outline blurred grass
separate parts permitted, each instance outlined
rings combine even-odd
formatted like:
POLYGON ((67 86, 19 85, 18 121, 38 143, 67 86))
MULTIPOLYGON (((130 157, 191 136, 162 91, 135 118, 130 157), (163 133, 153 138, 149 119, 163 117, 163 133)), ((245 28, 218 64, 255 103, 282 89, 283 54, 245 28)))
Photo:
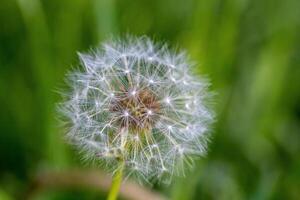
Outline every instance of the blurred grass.
MULTIPOLYGON (((26 189, 33 174, 41 168, 52 169, 67 169, 73 167, 83 167, 77 156, 63 140, 63 130, 59 127, 56 119, 55 104, 60 100, 56 90, 62 86, 65 72, 78 62, 76 51, 86 51, 108 38, 129 34, 140 35, 145 34, 160 40, 169 42, 171 46, 185 48, 198 63, 196 71, 208 75, 212 82, 212 89, 217 92, 215 107, 218 116, 208 154, 205 158, 196 161, 195 168, 182 177, 176 178, 171 186, 156 186, 155 188, 174 199, 300 199, 300 78, 300 2, 296 0, 207 0, 167 0, 163 1, 152 0, 0 0, 0 101, 1 108, 0 121, 0 199, 10 199, 19 198, 26 189)), ((94 199, 99 197, 92 192, 75 190, 79 195, 73 195, 68 191, 47 191, 40 199, 94 199)))

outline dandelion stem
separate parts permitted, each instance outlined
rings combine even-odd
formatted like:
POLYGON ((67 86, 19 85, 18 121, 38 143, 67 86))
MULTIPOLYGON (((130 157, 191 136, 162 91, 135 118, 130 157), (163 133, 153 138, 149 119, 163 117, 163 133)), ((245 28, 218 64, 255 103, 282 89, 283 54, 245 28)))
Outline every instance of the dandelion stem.
POLYGON ((120 187, 122 180, 124 165, 124 161, 122 161, 120 162, 120 166, 117 170, 113 177, 112 183, 108 196, 107 200, 116 200, 119 192, 120 187))

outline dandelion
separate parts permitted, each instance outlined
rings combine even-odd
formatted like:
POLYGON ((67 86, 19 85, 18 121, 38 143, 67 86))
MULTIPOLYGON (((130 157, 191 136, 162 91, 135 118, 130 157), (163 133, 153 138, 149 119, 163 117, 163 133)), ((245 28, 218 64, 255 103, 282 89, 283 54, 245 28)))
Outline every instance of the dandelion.
POLYGON ((61 108, 62 112, 67 119, 68 127, 67 137, 71 143, 77 146, 83 153, 86 158, 98 161, 112 171, 115 177, 114 188, 118 188, 122 176, 128 177, 133 176, 142 182, 156 180, 168 182, 173 175, 182 174, 186 166, 191 166, 195 157, 203 155, 206 149, 208 127, 213 118, 212 112, 207 108, 206 100, 209 95, 207 91, 208 82, 191 74, 191 66, 184 53, 178 53, 169 51, 166 45, 157 45, 147 38, 143 37, 123 41, 108 42, 99 49, 88 54, 79 54, 82 65, 84 69, 70 73, 68 81, 72 91, 66 95, 66 99, 61 108))

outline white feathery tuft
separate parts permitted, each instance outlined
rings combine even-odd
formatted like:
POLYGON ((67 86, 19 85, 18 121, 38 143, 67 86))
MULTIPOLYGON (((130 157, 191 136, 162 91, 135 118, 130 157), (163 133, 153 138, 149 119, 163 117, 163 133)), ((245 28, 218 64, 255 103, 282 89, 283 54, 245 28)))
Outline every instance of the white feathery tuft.
POLYGON ((68 81, 72 91, 66 97, 60 108, 68 124, 68 131, 67 136, 70 142, 83 151, 86 158, 100 161, 112 172, 116 171, 120 160, 125 161, 125 170, 127 177, 135 176, 142 181, 150 181, 154 179, 169 181, 173 174, 181 174, 186 166, 191 166, 195 157, 205 154, 208 137, 209 126, 213 119, 213 113, 208 109, 206 101, 210 94, 207 92, 208 82, 191 74, 191 64, 187 61, 186 54, 170 52, 165 45, 156 45, 146 37, 128 39, 123 41, 108 42, 99 49, 89 54, 79 54, 83 70, 70 73, 68 81))

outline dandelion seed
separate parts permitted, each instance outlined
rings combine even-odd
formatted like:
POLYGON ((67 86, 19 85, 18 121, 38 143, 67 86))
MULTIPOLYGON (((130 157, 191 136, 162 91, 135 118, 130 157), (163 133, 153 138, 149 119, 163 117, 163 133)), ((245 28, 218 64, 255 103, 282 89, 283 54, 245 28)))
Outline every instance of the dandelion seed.
POLYGON ((132 90, 134 91, 131 91, 131 95, 134 96, 136 95, 136 90, 132 90))
POLYGON ((170 77, 171 81, 176 82, 176 79, 172 76, 170 77))
POLYGON ((148 115, 152 115, 153 114, 152 110, 148 110, 147 113, 148 115))
POLYGON ((139 141, 139 136, 137 135, 133 137, 135 138, 134 139, 137 141, 139 141))
POLYGON ((192 159, 205 153, 207 136, 209 125, 213 119, 211 110, 207 108, 206 99, 209 95, 207 91, 208 83, 194 76, 190 71, 190 65, 184 54, 169 51, 164 47, 155 44, 146 37, 127 40, 123 42, 109 42, 97 51, 86 55, 79 54, 84 70, 71 73, 69 83, 71 91, 62 105, 61 110, 67 121, 69 127, 67 135, 71 143, 75 144, 84 154, 87 158, 101 161, 112 172, 116 172, 121 167, 117 164, 122 160, 124 164, 125 175, 137 177, 146 181, 156 179, 167 179, 173 177, 173 173, 185 171, 183 167, 179 170, 180 165, 176 163, 189 163, 192 159))
POLYGON ((166 96, 165 101, 167 104, 171 104, 171 101, 169 97, 167 97, 166 96))
POLYGON ((124 111, 124 116, 126 117, 130 116, 129 115, 128 111, 124 111))

